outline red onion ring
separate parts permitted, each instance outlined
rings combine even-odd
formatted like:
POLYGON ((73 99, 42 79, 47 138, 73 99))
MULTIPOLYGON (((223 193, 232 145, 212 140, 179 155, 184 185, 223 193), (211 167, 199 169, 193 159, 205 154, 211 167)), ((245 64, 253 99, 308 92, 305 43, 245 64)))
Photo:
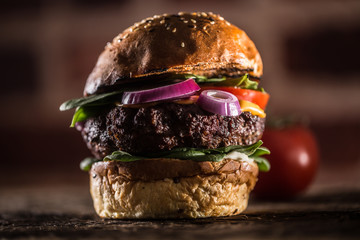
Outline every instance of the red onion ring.
POLYGON ((135 104, 153 102, 163 100, 170 100, 180 98, 188 97, 192 95, 200 89, 200 88, 192 78, 187 80, 173 84, 152 89, 144 90, 140 91, 126 92, 123 93, 122 104, 135 104))
POLYGON ((200 107, 209 112, 222 115, 225 116, 237 116, 241 114, 241 110, 239 102, 236 96, 228 92, 223 91, 219 90, 206 90, 202 92, 201 93, 197 102, 198 103, 200 107))

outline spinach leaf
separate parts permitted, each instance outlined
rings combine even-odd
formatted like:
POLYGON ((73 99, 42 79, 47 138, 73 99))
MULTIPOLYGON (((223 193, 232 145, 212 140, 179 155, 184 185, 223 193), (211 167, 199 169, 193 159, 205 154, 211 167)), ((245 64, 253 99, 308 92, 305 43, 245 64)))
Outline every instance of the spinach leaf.
POLYGON ((147 154, 146 156, 150 158, 160 158, 158 157, 165 158, 185 158, 192 157, 201 156, 205 155, 205 151, 203 151, 207 149, 203 149, 191 148, 184 147, 182 148, 176 148, 171 150, 159 152, 151 153, 147 154))
POLYGON ((235 151, 243 153, 249 156, 253 154, 254 152, 264 143, 260 140, 255 143, 251 145, 245 146, 236 145, 230 146, 214 149, 207 149, 213 152, 228 153, 232 151, 235 151))
POLYGON ((227 77, 217 78, 208 78, 205 76, 195 75, 191 74, 187 74, 183 76, 185 77, 183 78, 187 79, 191 78, 195 80, 198 83, 212 83, 221 82, 227 79, 225 78, 227 77))
POLYGON ((185 75, 186 78, 193 78, 197 83, 210 85, 213 86, 221 86, 236 87, 240 87, 244 89, 249 89, 253 90, 264 91, 263 89, 258 87, 258 82, 250 80, 248 74, 246 74, 238 78, 228 78, 224 77, 220 78, 208 78, 204 76, 194 75, 188 74, 190 75, 185 75))
POLYGON ((175 157, 182 156, 199 156, 207 154, 228 153, 232 151, 236 151, 249 155, 253 154, 263 143, 260 139, 259 141, 251 145, 245 146, 236 145, 224 147, 213 149, 191 148, 183 147, 185 148, 177 148, 167 151, 160 152, 156 153, 152 153, 147 155, 149 157, 160 157, 177 156, 175 157))
POLYGON ((130 162, 145 159, 144 157, 134 156, 126 152, 118 150, 118 151, 113 152, 111 155, 106 156, 103 160, 105 161, 109 161, 114 160, 124 162, 130 162))
POLYGON ((200 161, 220 161, 217 159, 221 156, 220 160, 227 154, 233 151, 237 151, 238 152, 243 153, 249 156, 258 156, 269 153, 268 149, 263 147, 259 147, 264 143, 260 140, 252 145, 247 146, 243 146, 237 145, 224 147, 213 149, 191 148, 177 148, 167 151, 149 154, 146 156, 150 158, 154 157, 171 158, 186 159, 200 161), (209 160, 202 160, 204 159, 211 159, 209 160))
POLYGON ((112 102, 114 99, 111 98, 111 102, 109 98, 115 96, 119 95, 119 97, 122 93, 122 91, 115 91, 113 92, 112 92, 101 94, 94 95, 86 97, 84 97, 76 99, 72 99, 65 102, 59 107, 60 111, 64 111, 75 108, 83 106, 94 106, 107 104, 112 102))
POLYGON ((256 162, 258 166, 260 171, 267 172, 270 170, 270 163, 265 158, 261 157, 261 156, 270 154, 270 150, 265 147, 258 147, 253 154, 249 155, 249 158, 252 158, 256 162))
POLYGON ((203 161, 218 162, 222 160, 227 155, 224 153, 219 153, 217 154, 207 154, 200 156, 194 156, 187 158, 185 158, 185 160, 188 159, 190 160, 202 162, 203 161))
POLYGON ((257 157, 259 156, 255 157, 252 157, 257 164, 260 171, 267 172, 270 170, 270 164, 265 158, 261 157, 257 157))
POLYGON ((188 148, 178 148, 167 151, 156 153, 152 153, 145 156, 134 156, 129 153, 122 151, 116 151, 109 155, 104 158, 103 161, 110 161, 112 160, 125 162, 129 162, 152 158, 173 158, 185 160, 220 162, 229 152, 236 151, 246 154, 255 161, 258 165, 260 171, 269 171, 270 165, 268 161, 264 158, 259 156, 271 153, 268 149, 264 147, 259 147, 264 143, 260 140, 252 145, 246 146, 238 146, 240 145, 224 147, 215 149, 188 148))
POLYGON ((100 109, 96 107, 78 107, 75 112, 73 116, 72 121, 70 127, 74 127, 77 122, 80 122, 85 120, 91 117, 98 115, 100 109))
POLYGON ((259 149, 258 147, 254 153, 249 156, 251 157, 256 157, 264 155, 269 155, 270 153, 269 149, 265 147, 259 147, 259 149))
POLYGON ((95 158, 89 157, 88 157, 86 158, 82 161, 81 161, 80 165, 80 169, 84 171, 89 171, 91 168, 92 164, 98 161, 102 161, 95 158))
POLYGON ((204 152, 196 150, 197 149, 187 149, 189 150, 179 151, 173 151, 167 154, 162 156, 164 158, 170 158, 187 159, 192 157, 196 157, 203 156, 206 154, 204 152))

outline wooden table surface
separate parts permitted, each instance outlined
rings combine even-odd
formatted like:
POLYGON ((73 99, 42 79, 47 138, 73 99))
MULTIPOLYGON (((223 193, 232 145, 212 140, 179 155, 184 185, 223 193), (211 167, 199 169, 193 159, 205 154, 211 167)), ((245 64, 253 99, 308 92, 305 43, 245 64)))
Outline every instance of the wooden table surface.
POLYGON ((360 191, 359 176, 353 176, 342 181, 328 181, 332 176, 331 171, 325 174, 321 174, 307 193, 295 200, 275 202, 251 199, 247 211, 237 216, 213 219, 182 220, 104 220, 97 217, 93 209, 88 187, 86 176, 82 176, 82 181, 74 183, 54 184, 34 184, 10 186, 0 186, 0 239, 89 239, 190 239, 349 239, 360 239, 360 191))

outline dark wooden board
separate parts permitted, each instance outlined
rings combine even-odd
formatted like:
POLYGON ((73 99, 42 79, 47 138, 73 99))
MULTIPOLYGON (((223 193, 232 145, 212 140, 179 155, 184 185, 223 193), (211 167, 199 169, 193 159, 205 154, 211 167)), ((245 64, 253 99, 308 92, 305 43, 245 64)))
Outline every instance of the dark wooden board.
POLYGON ((90 239, 215 239, 315 239, 360 239, 360 191, 356 189, 325 191, 318 193, 309 194, 295 200, 278 202, 251 200, 249 207, 245 213, 234 217, 217 218, 190 220, 122 220, 100 219, 93 211, 90 197, 86 189, 80 188, 44 188, 35 189, 9 189, 1 190, 2 194, 0 201, 0 239, 73 239, 77 238, 90 239))

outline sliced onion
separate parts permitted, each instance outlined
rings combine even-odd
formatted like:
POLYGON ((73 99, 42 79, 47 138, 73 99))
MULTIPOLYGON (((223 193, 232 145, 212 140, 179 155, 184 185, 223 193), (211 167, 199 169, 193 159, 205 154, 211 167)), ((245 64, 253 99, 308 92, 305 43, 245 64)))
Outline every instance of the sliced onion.
POLYGON ((228 92, 223 91, 219 90, 206 90, 202 92, 201 93, 197 102, 198 105, 205 110, 212 113, 219 114, 225 116, 237 116, 241 114, 241 110, 239 102, 236 96, 228 92))
POLYGON ((163 100, 169 100, 188 97, 192 95, 200 89, 200 88, 193 79, 189 79, 184 81, 170 85, 160 87, 146 90, 129 92, 124 92, 122 99, 122 104, 135 104, 153 102, 163 100))

